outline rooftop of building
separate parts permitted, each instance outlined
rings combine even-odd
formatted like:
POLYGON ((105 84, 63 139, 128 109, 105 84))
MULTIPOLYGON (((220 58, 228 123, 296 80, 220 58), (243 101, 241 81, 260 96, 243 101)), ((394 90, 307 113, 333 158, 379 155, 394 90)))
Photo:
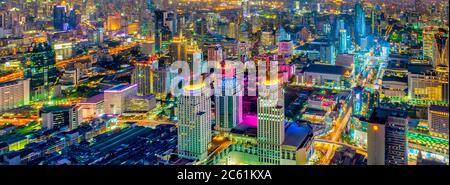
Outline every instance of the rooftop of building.
POLYGON ((408 83, 408 78, 406 76, 404 77, 395 76, 391 75, 389 76, 385 75, 382 80, 383 82, 388 81, 392 81, 399 82, 408 83))
POLYGON ((309 124, 292 122, 291 123, 287 123, 285 130, 285 138, 282 145, 286 145, 295 147, 298 149, 303 148, 309 139, 313 137, 313 129, 309 124))
POLYGON ((256 137, 257 135, 257 128, 248 124, 247 124, 243 123, 245 124, 240 124, 236 126, 236 127, 231 130, 231 133, 237 134, 244 135, 252 137, 256 137))
POLYGON ((342 66, 338 66, 321 64, 311 64, 310 66, 306 68, 305 72, 314 73, 332 74, 337 75, 344 75, 346 72, 350 70, 351 69, 342 66))
POLYGON ((135 99, 154 99, 156 96, 153 94, 149 94, 151 95, 141 95, 143 96, 137 95, 133 95, 128 98, 135 99))
POLYGON ((388 66, 387 69, 396 70, 404 70, 408 69, 408 61, 406 60, 392 60, 392 59, 388 62, 388 66))
POLYGON ((447 106, 431 105, 430 108, 431 111, 446 112, 448 113, 449 111, 449 107, 447 106))
POLYGON ((116 86, 115 86, 104 91, 107 92, 122 92, 130 89, 137 86, 136 84, 128 85, 121 84, 116 86))
POLYGON ((0 87, 13 85, 17 84, 23 80, 24 79, 16 79, 14 80, 3 82, 0 83, 0 87))
POLYGON ((85 103, 87 104, 96 103, 100 102, 104 100, 104 95, 105 94, 102 93, 98 94, 94 96, 88 98, 84 100, 81 100, 80 103, 85 103))
POLYGON ((390 117, 395 117, 406 118, 408 115, 408 110, 404 108, 398 107, 386 107, 387 106, 380 108, 381 107, 375 108, 375 109, 372 113, 368 119, 361 117, 361 120, 364 121, 372 123, 386 124, 385 123, 389 116, 390 117))
POLYGON ((432 65, 424 64, 409 64, 408 67, 408 71, 413 74, 423 74, 429 72, 433 70, 433 66, 432 65))
POLYGON ((19 135, 17 136, 16 136, 9 138, 5 141, 3 142, 6 142, 8 144, 12 144, 17 142, 20 141, 27 139, 25 136, 19 135))
POLYGON ((325 116, 325 115, 327 112, 323 110, 316 109, 308 107, 308 109, 307 107, 304 113, 305 114, 320 116, 325 116))
POLYGON ((73 108, 73 106, 62 106, 58 105, 56 106, 45 106, 40 109, 41 112, 43 113, 56 112, 63 111, 67 111, 73 108))

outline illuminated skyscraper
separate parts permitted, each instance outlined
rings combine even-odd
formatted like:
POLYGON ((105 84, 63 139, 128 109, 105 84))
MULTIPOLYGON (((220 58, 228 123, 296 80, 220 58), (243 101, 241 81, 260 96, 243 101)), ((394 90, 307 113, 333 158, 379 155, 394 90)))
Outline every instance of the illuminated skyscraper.
POLYGON ((169 47, 169 53, 170 53, 169 57, 170 57, 172 62, 181 61, 187 61, 187 40, 181 33, 177 36, 173 37, 173 39, 169 47))
POLYGON ((64 30, 64 25, 66 21, 66 10, 68 8, 64 5, 55 5, 53 11, 53 25, 56 30, 64 30))
POLYGON ((57 74, 56 64, 55 59, 55 52, 49 44, 45 43, 34 43, 26 55, 26 59, 24 67, 24 77, 30 79, 30 85, 31 99, 32 101, 45 99, 51 97, 51 87, 55 85, 57 74))
POLYGON ((428 109, 428 121, 430 132, 431 134, 439 137, 448 139, 449 133, 449 126, 448 122, 449 118, 449 108, 446 106, 442 106, 430 105, 428 109))
POLYGON ((205 89, 205 84, 200 83, 186 85, 184 88, 184 95, 180 95, 176 110, 176 114, 178 118, 178 154, 183 157, 196 160, 202 160, 206 158, 208 153, 208 148, 211 141, 211 99, 209 95, 203 94, 205 89))
POLYGON ((80 23, 81 19, 81 15, 79 10, 74 9, 70 11, 68 19, 69 28, 72 29, 76 29, 80 23))
POLYGON ((139 62, 135 63, 135 67, 133 71, 131 82, 132 84, 136 84, 138 85, 138 89, 137 94, 141 96, 143 96, 150 95, 154 93, 153 86, 153 69, 152 62, 154 61, 142 61, 144 62, 139 62))
POLYGON ((407 165, 408 159, 408 153, 407 148, 408 150, 407 139, 406 134, 408 126, 408 118, 396 117, 391 116, 387 118, 385 125, 385 132, 386 130, 385 137, 385 165, 407 165))
POLYGON ((278 79, 265 79, 262 83, 261 87, 263 87, 259 91, 257 110, 258 114, 258 120, 257 137, 259 153, 259 161, 263 164, 280 165, 282 156, 281 146, 284 140, 285 136, 285 132, 284 101, 284 95, 281 87, 280 88, 278 79))
POLYGON ((437 31, 436 28, 432 27, 424 27, 423 30, 423 47, 422 45, 423 51, 423 55, 424 63, 429 64, 433 64, 433 50, 436 49, 437 45, 433 46, 435 42, 435 35, 437 31))
POLYGON ((164 26, 164 15, 165 11, 159 10, 155 10, 154 13, 154 21, 155 43, 155 51, 158 53, 160 53, 162 48, 162 30, 164 26))
POLYGON ((3 111, 12 109, 20 107, 29 104, 29 97, 30 99, 29 92, 30 94, 29 83, 30 83, 29 79, 19 79, 15 80, 2 83, 0 83, 0 111, 3 111))
POLYGON ((334 43, 325 43, 320 45, 320 58, 321 62, 332 65, 336 64, 335 63, 335 48, 334 43))
POLYGON ((243 96, 241 84, 239 84, 235 74, 236 74, 236 70, 233 68, 224 64, 221 67, 221 72, 220 79, 216 79, 218 83, 216 92, 220 93, 215 96, 216 112, 216 125, 215 129, 221 131, 228 132, 242 121, 242 96, 243 96))
POLYGON ((106 26, 107 31, 116 31, 120 30, 122 26, 121 24, 122 20, 122 16, 119 14, 115 14, 117 15, 111 15, 107 17, 106 26))
POLYGON ((341 29, 340 32, 339 39, 340 37, 339 42, 339 52, 342 53, 346 53, 347 51, 347 31, 345 29, 341 29))
POLYGON ((366 35, 366 28, 365 17, 365 13, 361 3, 357 3, 355 6, 355 38, 358 44, 361 44, 361 38, 365 37, 366 35))
POLYGON ((368 157, 367 164, 370 165, 384 165, 385 163, 385 126, 384 124, 374 123, 369 123, 367 130, 367 147, 368 157))

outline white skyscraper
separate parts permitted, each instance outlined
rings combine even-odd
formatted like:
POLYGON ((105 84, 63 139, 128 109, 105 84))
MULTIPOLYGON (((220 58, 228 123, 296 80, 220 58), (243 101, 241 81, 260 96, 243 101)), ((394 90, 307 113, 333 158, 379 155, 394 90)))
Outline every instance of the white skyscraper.
POLYGON ((13 109, 21 106, 28 105, 30 100, 30 80, 28 79, 17 79, 19 80, 7 81, 9 82, 0 83, 0 111, 3 111, 13 109))
POLYGON ((205 85, 201 83, 186 85, 184 89, 185 94, 180 96, 176 109, 176 114, 178 118, 178 154, 182 157, 198 160, 202 160, 206 158, 208 153, 208 147, 211 141, 211 99, 209 95, 202 94, 205 89, 205 85))
POLYGON ((268 164, 279 165, 281 162, 281 146, 284 140, 285 134, 285 130, 284 125, 285 121, 284 112, 284 96, 278 80, 266 79, 262 81, 263 84, 259 87, 263 87, 259 91, 258 103, 257 108, 258 116, 258 120, 257 137, 259 152, 259 161, 263 164, 268 164))

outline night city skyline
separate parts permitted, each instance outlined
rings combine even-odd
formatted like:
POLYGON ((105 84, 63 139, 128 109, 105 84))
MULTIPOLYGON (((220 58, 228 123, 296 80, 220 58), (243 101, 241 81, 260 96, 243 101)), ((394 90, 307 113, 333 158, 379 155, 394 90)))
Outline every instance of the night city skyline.
POLYGON ((445 0, 180 0, 0 0, 0 166, 19 165, 292 165, 449 165, 449 2, 445 0))

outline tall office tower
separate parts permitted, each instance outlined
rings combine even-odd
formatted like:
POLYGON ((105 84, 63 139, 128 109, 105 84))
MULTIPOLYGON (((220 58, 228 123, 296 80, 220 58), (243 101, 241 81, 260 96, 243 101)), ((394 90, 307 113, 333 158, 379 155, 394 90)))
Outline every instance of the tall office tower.
POLYGON ((187 39, 183 35, 181 31, 178 36, 173 37, 173 39, 169 47, 169 51, 170 55, 169 56, 172 62, 181 61, 187 61, 187 39))
POLYGON ((339 52, 342 53, 347 53, 347 31, 345 29, 341 29, 340 31, 339 38, 339 52))
POLYGON ((0 83, 0 112, 20 107, 29 104, 29 97, 30 99, 29 92, 30 94, 29 83, 30 83, 29 79, 18 79, 16 80, 0 83))
POLYGON ((217 63, 218 64, 223 61, 224 57, 223 49, 221 45, 219 44, 214 44, 216 45, 212 45, 208 46, 208 56, 207 54, 208 61, 212 61, 217 63))
POLYGON ((435 67, 439 66, 444 67, 444 66, 448 67, 449 65, 449 42, 449 38, 445 32, 439 32, 433 37, 435 38, 433 44, 433 54, 434 52, 433 59, 433 66, 435 67))
POLYGON ((216 94, 215 98, 216 110, 216 124, 215 129, 224 132, 228 132, 239 124, 242 120, 242 97, 243 95, 242 90, 243 90, 236 77, 236 71, 237 71, 234 67, 221 63, 220 71, 221 75, 219 75, 220 79, 216 79, 217 84, 216 88, 216 94))
POLYGON ((176 114, 178 118, 178 154, 182 157, 197 160, 202 160, 206 158, 208 153, 208 148, 211 141, 211 99, 209 95, 205 94, 205 84, 199 83, 190 83, 183 88, 184 94, 180 96, 176 109, 176 114))
POLYGON ((335 38, 339 38, 340 36, 340 31, 343 29, 348 30, 345 27, 345 23, 344 19, 340 18, 336 20, 335 28, 334 32, 335 30, 335 38))
POLYGON ((154 69, 153 81, 153 85, 154 93, 158 99, 166 99, 166 98, 170 91, 171 82, 172 76, 171 78, 172 73, 170 71, 170 67, 163 65, 159 64, 158 63, 158 67, 155 71, 154 69))
POLYGON ((320 45, 320 58, 321 62, 332 65, 336 64, 335 63, 335 48, 333 43, 328 43, 320 45))
POLYGON ((406 134, 408 126, 408 119, 406 118, 389 116, 386 121, 385 126, 385 165, 407 165, 408 161, 408 150, 407 139, 406 134))
POLYGON ((173 36, 178 32, 177 25, 177 14, 171 11, 166 11, 163 16, 163 25, 170 31, 170 35, 173 36))
POLYGON ((434 64, 433 59, 433 51, 435 47, 434 45, 433 47, 433 43, 435 43, 435 35, 437 31, 438 30, 434 27, 430 26, 423 28, 423 55, 424 63, 429 64, 434 64))
POLYGON ((155 10, 154 13, 154 28, 155 34, 154 32, 155 38, 155 51, 156 53, 160 53, 162 48, 162 32, 164 25, 164 15, 165 11, 161 10, 155 10))
POLYGON ((107 31, 117 31, 121 29, 122 27, 122 15, 118 14, 114 15, 110 15, 107 17, 106 26, 107 31))
POLYGON ((57 30, 65 30, 66 16, 67 6, 63 3, 60 5, 58 5, 54 6, 53 13, 53 25, 56 31, 57 30))
POLYGON ((47 43, 33 43, 32 47, 30 47, 29 51, 25 56, 26 60, 24 66, 24 77, 30 79, 30 96, 32 101, 41 100, 52 97, 51 90, 52 86, 56 85, 57 72, 56 65, 55 57, 55 53, 51 46, 47 43))
POLYGON ((203 55, 202 50, 198 47, 197 43, 191 40, 188 44, 186 48, 186 62, 189 64, 191 75, 194 73, 204 73, 206 69, 202 64, 203 60, 203 55))
POLYGON ((375 26, 375 18, 376 16, 375 9, 374 7, 371 11, 371 35, 375 35, 375 29, 376 31, 375 26))
POLYGON ((259 153, 259 161, 263 164, 279 165, 281 162, 281 146, 284 140, 285 136, 285 130, 284 123, 285 125, 284 106, 284 95, 278 79, 270 79, 266 77, 266 79, 262 81, 261 88, 259 92, 257 104, 258 120, 257 137, 259 153))
POLYGON ((367 164, 370 165, 384 165, 385 163, 385 126, 384 124, 374 123, 369 123, 367 129, 367 149, 368 157, 367 164))
POLYGON ((449 56, 449 39, 450 38, 446 37, 440 39, 442 44, 442 40, 445 39, 444 45, 439 46, 439 54, 437 58, 437 66, 435 66, 435 67, 439 81, 439 83, 442 89, 442 101, 449 102, 449 56))
POLYGON ((448 122, 449 118, 449 108, 446 106, 442 106, 431 105, 428 109, 428 121, 430 133, 435 136, 448 139, 449 135, 449 126, 448 122))
POLYGON ((357 3, 355 6, 355 38, 358 44, 360 45, 361 43, 361 38, 365 37, 366 35, 366 28, 365 17, 365 13, 361 3, 357 3))
POLYGON ((139 61, 141 62, 136 62, 134 65, 135 67, 133 71, 132 76, 131 83, 133 84, 137 84, 138 87, 137 94, 141 96, 145 96, 150 95, 154 93, 153 84, 153 79, 154 81, 153 74, 154 76, 153 69, 153 62, 155 61, 139 61))
POLYGON ((74 9, 70 11, 68 19, 69 28, 72 29, 76 29, 79 25, 81 21, 81 14, 79 10, 78 9, 74 9))
POLYGON ((110 114, 119 115, 123 113, 125 109, 126 103, 126 98, 137 94, 137 84, 132 84, 134 85, 119 85, 104 91, 104 104, 105 114, 110 114))

